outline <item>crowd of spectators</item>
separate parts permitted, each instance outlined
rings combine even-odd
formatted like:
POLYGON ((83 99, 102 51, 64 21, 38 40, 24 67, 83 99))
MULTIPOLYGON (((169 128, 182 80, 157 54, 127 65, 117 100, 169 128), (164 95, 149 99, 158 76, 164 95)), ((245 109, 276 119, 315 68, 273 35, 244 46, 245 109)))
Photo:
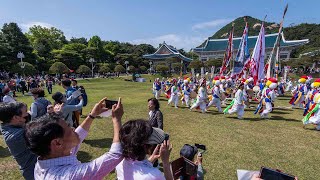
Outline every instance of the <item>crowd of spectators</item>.
POLYGON ((35 179, 101 179, 109 174, 111 171, 116 170, 117 175, 117 179, 173 179, 173 174, 170 164, 169 159, 172 147, 163 129, 163 116, 160 110, 160 105, 157 99, 148 99, 149 121, 141 119, 131 120, 122 125, 121 121, 124 111, 120 98, 118 103, 112 106, 111 110, 114 133, 113 138, 113 142, 109 151, 88 163, 81 163, 77 158, 77 153, 81 144, 88 134, 92 123, 98 115, 108 110, 105 104, 105 97, 95 105, 82 123, 76 117, 83 107, 84 101, 82 94, 75 96, 75 92, 80 90, 82 86, 78 86, 77 81, 70 79, 65 75, 61 79, 61 84, 66 92, 56 92, 52 94, 53 103, 50 102, 50 98, 45 98, 45 90, 39 85, 28 89, 34 100, 30 108, 25 104, 14 99, 13 91, 5 83, 4 90, 5 96, 9 95, 13 100, 0 103, 1 132, 11 154, 18 164, 23 177, 28 180, 35 179), (159 168, 158 159, 162 161, 163 174, 159 168))

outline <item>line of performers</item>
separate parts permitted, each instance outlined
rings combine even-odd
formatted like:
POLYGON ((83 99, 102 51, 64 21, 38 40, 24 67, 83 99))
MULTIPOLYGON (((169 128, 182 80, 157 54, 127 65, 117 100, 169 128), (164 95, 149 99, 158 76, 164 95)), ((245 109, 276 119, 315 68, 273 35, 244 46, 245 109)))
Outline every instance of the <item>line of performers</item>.
POLYGON ((173 104, 175 108, 178 108, 179 101, 191 110, 197 109, 204 113, 212 106, 215 106, 220 113, 229 114, 236 113, 239 119, 243 118, 245 107, 251 108, 250 102, 253 101, 259 102, 254 114, 260 114, 260 118, 268 118, 268 114, 272 111, 276 97, 283 95, 287 91, 291 91, 292 97, 289 102, 293 108, 300 108, 304 109, 303 116, 303 127, 309 124, 313 124, 317 130, 320 130, 320 78, 316 79, 312 83, 312 78, 307 76, 301 76, 296 86, 293 86, 293 84, 290 80, 286 82, 282 81, 278 83, 277 79, 272 78, 260 80, 254 87, 253 78, 245 79, 241 78, 237 80, 222 76, 207 80, 204 78, 191 80, 192 78, 165 79, 163 78, 161 82, 158 77, 153 84, 153 93, 158 100, 163 92, 168 99, 168 104, 173 104), (230 104, 223 111, 221 105, 226 105, 226 100, 232 100, 230 104))
POLYGON ((197 109, 204 113, 212 106, 215 106, 220 113, 229 114, 237 114, 238 120, 243 118, 245 107, 250 108, 250 102, 255 101, 259 102, 255 114, 259 113, 262 118, 267 118, 269 113, 272 111, 273 103, 279 90, 277 89, 278 83, 275 78, 271 78, 259 81, 255 87, 253 78, 243 79, 245 78, 235 79, 222 76, 220 77, 215 77, 212 79, 206 80, 206 78, 202 78, 198 80, 195 77, 192 81, 189 77, 174 79, 162 79, 162 82, 158 77, 153 84, 153 93, 158 100, 161 93, 164 93, 168 99, 168 105, 173 104, 175 108, 178 108, 179 101, 191 110, 197 109), (226 100, 232 100, 230 104, 223 110, 221 106, 226 104, 226 100))
POLYGON ((293 95, 290 101, 289 102, 292 106, 294 108, 300 108, 304 109, 302 123, 303 121, 303 127, 304 127, 309 124, 313 124, 316 128, 318 130, 320 130, 320 111, 319 107, 320 103, 320 78, 316 79, 312 84, 311 81, 312 77, 305 76, 301 76, 299 80, 297 81, 299 82, 297 86, 293 89, 292 94, 293 95))

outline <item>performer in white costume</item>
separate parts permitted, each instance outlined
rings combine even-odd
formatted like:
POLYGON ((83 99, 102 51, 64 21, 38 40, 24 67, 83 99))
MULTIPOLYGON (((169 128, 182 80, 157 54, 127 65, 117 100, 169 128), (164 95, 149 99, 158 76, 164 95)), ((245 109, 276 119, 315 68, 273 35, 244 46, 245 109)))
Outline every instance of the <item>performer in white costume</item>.
POLYGON ((266 88, 264 90, 262 94, 262 98, 260 103, 258 107, 259 109, 259 106, 263 106, 265 107, 261 114, 261 118, 268 118, 268 114, 272 111, 272 102, 274 102, 276 96, 274 91, 277 87, 277 80, 274 78, 269 78, 269 79, 266 84, 266 88))
POLYGON ((153 92, 156 99, 159 99, 160 98, 161 90, 161 83, 159 79, 160 78, 156 78, 153 84, 153 92))
POLYGON ((206 104, 208 100, 206 99, 208 99, 206 87, 206 82, 205 78, 201 78, 199 84, 200 82, 200 86, 199 88, 196 102, 194 103, 190 109, 191 110, 198 107, 201 109, 202 113, 205 113, 206 111, 206 104))
POLYGON ((317 130, 320 130, 320 107, 319 109, 320 101, 320 93, 318 93, 314 96, 314 100, 313 100, 315 104, 313 106, 309 111, 307 115, 304 117, 303 122, 304 126, 302 127, 305 127, 305 125, 310 124, 311 124, 315 125, 317 130))
POLYGON ((299 83, 295 89, 294 89, 292 93, 293 93, 293 97, 291 99, 289 103, 292 105, 292 109, 293 108, 297 105, 300 107, 298 108, 303 108, 303 103, 308 90, 306 85, 305 84, 308 78, 307 76, 301 76, 301 77, 298 81, 299 83))
POLYGON ((243 91, 244 87, 244 83, 240 83, 240 84, 234 98, 232 102, 224 111, 225 114, 230 114, 237 113, 237 115, 238 119, 242 119, 244 114, 244 102, 245 100, 243 91), (232 107, 231 108, 231 109, 228 108, 232 107))
POLYGON ((168 101, 168 105, 172 103, 174 103, 175 108, 178 108, 179 94, 178 96, 179 90, 179 89, 177 85, 177 81, 178 80, 174 79, 172 81, 171 93, 170 98, 168 101))
POLYGON ((184 81, 184 83, 182 87, 182 91, 183 95, 182 103, 184 102, 186 103, 186 107, 190 107, 190 97, 191 89, 189 85, 190 79, 188 78, 187 77, 184 81))
POLYGON ((213 105, 215 105, 220 113, 221 111, 222 113, 221 104, 221 100, 220 85, 221 83, 218 77, 218 80, 216 80, 216 77, 213 81, 214 85, 215 84, 212 90, 212 99, 209 103, 207 107, 208 108, 213 105))

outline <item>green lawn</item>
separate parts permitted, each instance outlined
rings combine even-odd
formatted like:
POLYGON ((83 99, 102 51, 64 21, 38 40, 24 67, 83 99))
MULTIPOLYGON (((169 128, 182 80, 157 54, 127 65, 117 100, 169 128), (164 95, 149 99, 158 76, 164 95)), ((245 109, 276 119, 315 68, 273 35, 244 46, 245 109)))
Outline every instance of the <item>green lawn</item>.
MULTIPOLYGON (((236 179, 236 169, 259 170, 261 166, 276 168, 297 176, 301 179, 317 179, 320 175, 319 169, 320 153, 319 132, 315 131, 311 125, 308 130, 304 130, 301 123, 302 115, 302 110, 294 109, 275 109, 270 120, 260 120, 258 115, 253 115, 254 109, 246 109, 243 121, 236 119, 236 115, 231 115, 225 116, 217 112, 212 106, 208 113, 204 114, 196 112, 191 112, 185 108, 176 109, 166 105, 166 99, 162 96, 161 103, 161 109, 164 115, 164 130, 170 134, 170 138, 174 148, 172 152, 171 160, 176 159, 179 155, 180 148, 186 143, 190 144, 199 143, 207 145, 207 151, 203 156, 203 165, 205 169, 205 175, 206 179, 236 179)), ((89 102, 88 106, 84 108, 84 113, 88 113, 95 103, 106 95, 110 99, 116 99, 122 97, 125 111, 123 122, 131 119, 142 118, 148 119, 147 99, 152 97, 151 90, 152 84, 149 80, 145 83, 137 83, 124 81, 123 79, 97 79, 93 80, 80 80, 79 84, 84 85, 89 97, 89 102)), ((101 155, 109 149, 111 143, 112 131, 112 125, 110 117, 105 119, 96 119, 87 138, 82 145, 78 155, 81 162, 89 161, 101 155)), ((6 146, 1 136, 0 145, 0 179, 21 179, 16 163, 7 151, 6 146)), ((274 106, 289 107, 288 101, 290 97, 279 97, 274 106)), ((19 96, 18 100, 25 102, 30 106, 33 97, 28 96, 22 97, 19 96)), ((115 179, 115 174, 111 174, 105 179, 115 179)), ((62 91, 62 87, 55 87, 54 91, 62 91)), ((52 100, 50 96, 47 95, 48 100, 52 100)))

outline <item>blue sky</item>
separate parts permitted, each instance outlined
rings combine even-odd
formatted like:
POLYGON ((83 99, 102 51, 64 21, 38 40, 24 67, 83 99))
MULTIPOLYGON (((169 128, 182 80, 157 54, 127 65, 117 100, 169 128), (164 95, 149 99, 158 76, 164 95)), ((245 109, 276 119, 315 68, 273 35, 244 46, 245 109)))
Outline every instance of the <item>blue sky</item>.
POLYGON ((285 26, 292 24, 298 24, 303 22, 314 23, 320 23, 319 9, 320 5, 320 0, 213 0, 163 0, 159 1, 151 0, 0 0, 1 4, 0 9, 0 24, 8 22, 17 22, 25 33, 31 25, 35 24, 48 27, 53 26, 62 30, 65 34, 67 38, 76 37, 84 37, 89 38, 94 35, 98 35, 104 40, 117 40, 123 42, 129 42, 137 44, 142 43, 149 43, 156 46, 164 41, 178 48, 183 48, 188 51, 189 49, 198 45, 209 36, 234 19, 241 16, 248 15, 261 19, 268 14, 267 21, 280 22, 285 3, 290 3, 285 21, 285 26))

